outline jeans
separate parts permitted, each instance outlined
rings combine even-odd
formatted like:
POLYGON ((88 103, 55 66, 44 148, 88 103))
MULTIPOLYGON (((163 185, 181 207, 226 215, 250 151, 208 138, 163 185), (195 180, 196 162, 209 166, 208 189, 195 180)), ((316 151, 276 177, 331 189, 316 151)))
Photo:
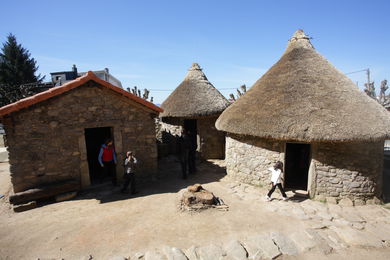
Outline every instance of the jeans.
POLYGON ((103 178, 106 176, 111 176, 111 180, 113 185, 115 186, 117 185, 116 170, 116 166, 114 162, 115 161, 111 161, 107 162, 103 161, 103 166, 104 164, 103 171, 103 172, 101 176, 101 182, 103 182, 103 178))
POLYGON ((279 183, 274 185, 273 183, 271 190, 268 193, 268 197, 271 197, 272 193, 275 191, 276 187, 278 187, 283 197, 286 198, 287 196, 281 184, 282 183, 279 183))

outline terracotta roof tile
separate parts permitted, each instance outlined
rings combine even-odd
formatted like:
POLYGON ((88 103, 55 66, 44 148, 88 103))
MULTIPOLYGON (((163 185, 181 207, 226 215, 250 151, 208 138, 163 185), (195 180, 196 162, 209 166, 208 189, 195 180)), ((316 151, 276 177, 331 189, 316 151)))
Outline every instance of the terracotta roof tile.
POLYGON ((0 117, 1 117, 28 107, 48 99, 59 95, 63 93, 78 87, 91 80, 124 96, 158 113, 163 111, 161 108, 137 96, 111 84, 110 83, 99 78, 92 72, 88 70, 87 74, 63 85, 58 87, 54 87, 50 89, 30 97, 25 98, 11 104, 9 104, 0 108, 0 117))

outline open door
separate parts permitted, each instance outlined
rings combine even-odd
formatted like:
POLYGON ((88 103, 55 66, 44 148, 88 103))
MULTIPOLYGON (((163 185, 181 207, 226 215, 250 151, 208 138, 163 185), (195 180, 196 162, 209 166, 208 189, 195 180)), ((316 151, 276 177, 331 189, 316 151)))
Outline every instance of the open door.
MULTIPOLYGON (((112 138, 112 127, 101 127, 97 128, 85 128, 85 136, 87 151, 87 158, 89 169, 90 180, 92 185, 97 184, 101 181, 100 177, 104 172, 98 161, 98 157, 101 145, 109 138, 112 138)), ((110 179, 110 176, 103 176, 103 181, 110 179)))
POLYGON ((197 144, 198 149, 199 147, 199 145, 197 139, 197 120, 195 119, 188 119, 184 120, 184 128, 187 132, 192 140, 191 140, 193 144, 197 144))
POLYGON ((294 143, 286 143, 285 162, 285 180, 284 187, 288 189, 307 190, 308 184, 308 176, 311 157, 311 148, 310 144, 294 143))

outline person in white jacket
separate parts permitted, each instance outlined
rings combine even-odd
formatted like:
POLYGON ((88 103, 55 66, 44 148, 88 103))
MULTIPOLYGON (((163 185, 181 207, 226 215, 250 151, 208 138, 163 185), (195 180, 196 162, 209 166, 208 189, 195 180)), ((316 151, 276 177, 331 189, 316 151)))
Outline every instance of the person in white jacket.
POLYGON ((271 201, 271 196, 274 191, 275 191, 276 187, 278 187, 283 197, 283 200, 287 200, 287 196, 281 184, 281 181, 283 173, 283 164, 281 161, 277 161, 274 166, 269 168, 268 170, 270 170, 271 174, 271 179, 272 187, 270 191, 268 193, 266 197, 267 201, 271 201))

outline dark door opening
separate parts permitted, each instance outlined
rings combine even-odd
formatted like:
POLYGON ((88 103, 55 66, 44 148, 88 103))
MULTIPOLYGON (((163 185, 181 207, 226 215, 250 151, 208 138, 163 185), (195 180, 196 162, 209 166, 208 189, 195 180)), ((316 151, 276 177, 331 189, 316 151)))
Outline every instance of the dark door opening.
MULTIPOLYGON (((99 128, 89 128, 85 129, 85 136, 87 151, 87 157, 89 169, 90 180, 92 185, 97 184, 101 181, 100 177, 104 172, 98 161, 98 157, 101 145, 105 142, 105 140, 112 137, 112 127, 101 127, 99 128)), ((109 176, 103 176, 103 181, 111 179, 109 176)))
POLYGON ((188 120, 184 120, 184 128, 187 132, 191 138, 193 140, 191 140, 193 144, 197 144, 197 120, 195 119, 186 119, 188 120))
POLYGON ((286 143, 285 164, 285 188, 303 190, 307 190, 308 179, 308 175, 310 163, 310 144, 290 143, 286 143))

